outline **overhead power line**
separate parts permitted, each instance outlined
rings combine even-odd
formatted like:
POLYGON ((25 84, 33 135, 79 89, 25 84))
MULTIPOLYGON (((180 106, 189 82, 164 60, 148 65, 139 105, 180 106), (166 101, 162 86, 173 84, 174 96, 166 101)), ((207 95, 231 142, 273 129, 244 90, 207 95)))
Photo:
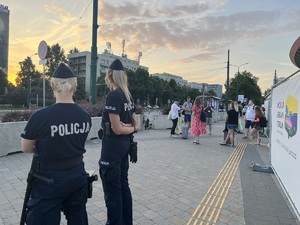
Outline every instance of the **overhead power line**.
POLYGON ((45 19, 47 17, 57 10, 58 9, 60 8, 68 2, 71 0, 66 0, 65 2, 57 7, 49 13, 40 19, 38 21, 27 28, 22 32, 15 37, 14 40, 21 36, 23 34, 27 31, 29 30, 45 19))
POLYGON ((78 21, 77 22, 73 27, 69 35, 66 39, 66 41, 67 41, 73 32, 74 30, 77 26, 80 21, 85 13, 89 7, 93 0, 91 0, 83 12, 81 16, 80 16, 78 21))

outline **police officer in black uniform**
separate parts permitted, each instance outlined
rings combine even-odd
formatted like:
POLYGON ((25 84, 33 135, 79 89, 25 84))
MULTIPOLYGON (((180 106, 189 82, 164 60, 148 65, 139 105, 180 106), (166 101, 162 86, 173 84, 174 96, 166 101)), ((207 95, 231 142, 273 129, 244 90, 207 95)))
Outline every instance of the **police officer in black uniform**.
POLYGON ((110 65, 105 78, 106 83, 111 91, 107 96, 106 102, 102 117, 102 127, 104 130, 104 135, 102 143, 101 157, 99 161, 100 171, 99 171, 102 182, 106 206, 107 208, 107 225, 133 225, 132 210, 132 198, 128 180, 128 176, 129 162, 128 155, 130 151, 132 134, 139 129, 139 125, 136 119, 134 103, 133 99, 128 89, 127 80, 127 76, 124 71, 123 65, 119 59, 117 59, 110 65))
POLYGON ((59 225, 61 218, 61 210, 63 210, 69 225, 87 225, 88 223, 86 208, 87 196, 87 177, 84 166, 83 159, 83 155, 85 152, 85 142, 91 127, 91 119, 87 112, 73 102, 72 96, 76 89, 77 83, 77 79, 72 71, 64 64, 60 64, 51 77, 51 86, 56 98, 56 104, 37 111, 30 118, 22 135, 21 146, 23 152, 37 152, 40 158, 39 175, 46 177, 53 180, 53 184, 48 184, 43 181, 38 179, 34 179, 32 186, 31 196, 27 204, 28 208, 26 219, 26 224, 31 225, 59 225))

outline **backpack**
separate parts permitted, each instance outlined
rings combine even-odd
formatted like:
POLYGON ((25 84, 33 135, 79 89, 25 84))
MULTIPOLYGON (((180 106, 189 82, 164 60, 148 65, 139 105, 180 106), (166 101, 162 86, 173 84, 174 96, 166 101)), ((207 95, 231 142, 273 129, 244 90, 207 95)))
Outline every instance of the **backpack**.
POLYGON ((267 127, 267 125, 268 121, 267 121, 266 117, 261 117, 259 123, 260 123, 260 127, 267 127))

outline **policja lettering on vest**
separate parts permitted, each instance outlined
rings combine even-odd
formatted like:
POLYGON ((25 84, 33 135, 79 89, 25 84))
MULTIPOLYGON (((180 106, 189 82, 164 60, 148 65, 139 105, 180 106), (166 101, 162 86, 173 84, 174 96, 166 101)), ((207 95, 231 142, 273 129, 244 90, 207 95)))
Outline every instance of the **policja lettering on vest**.
POLYGON ((59 136, 65 136, 75 134, 84 133, 88 133, 90 130, 90 124, 87 122, 83 122, 81 128, 79 123, 61 124, 57 126, 58 125, 52 125, 51 128, 51 137, 54 137, 57 132, 59 136))
POLYGON ((129 111, 134 108, 134 105, 131 103, 124 103, 124 111, 129 111))

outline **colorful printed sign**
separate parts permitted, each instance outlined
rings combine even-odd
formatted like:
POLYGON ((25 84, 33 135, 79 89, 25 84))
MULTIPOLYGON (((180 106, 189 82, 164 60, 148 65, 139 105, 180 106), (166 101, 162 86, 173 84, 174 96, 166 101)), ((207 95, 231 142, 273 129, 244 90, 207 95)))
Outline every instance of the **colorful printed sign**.
POLYGON ((273 89, 271 101, 272 107, 270 108, 272 121, 271 126, 271 162, 274 169, 281 181, 292 201, 299 212, 300 210, 300 179, 298 179, 300 168, 300 135, 296 128, 299 126, 298 113, 299 115, 300 85, 300 75, 289 80, 273 89))

